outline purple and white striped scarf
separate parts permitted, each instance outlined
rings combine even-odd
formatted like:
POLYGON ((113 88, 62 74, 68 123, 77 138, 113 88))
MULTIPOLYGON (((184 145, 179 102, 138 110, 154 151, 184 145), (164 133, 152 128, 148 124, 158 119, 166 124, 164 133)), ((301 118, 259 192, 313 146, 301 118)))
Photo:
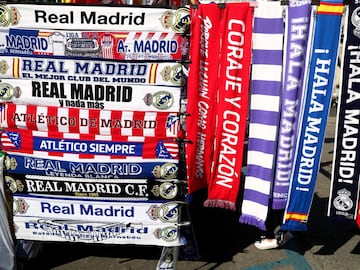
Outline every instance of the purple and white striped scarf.
POLYGON ((303 1, 290 0, 288 8, 286 28, 287 32, 286 37, 286 47, 284 61, 284 75, 281 113, 276 161, 275 177, 274 181, 272 207, 274 209, 285 209, 287 199, 294 153, 295 144, 297 135, 297 125, 299 113, 301 106, 301 98, 303 90, 303 79, 304 75, 306 54, 311 10, 311 0, 303 1))
POLYGON ((250 107, 250 120, 248 146, 247 169, 245 180, 245 185, 244 196, 242 204, 242 213, 240 217, 240 222, 256 226, 265 231, 265 222, 268 211, 269 201, 274 170, 274 159, 276 148, 280 108, 282 64, 283 35, 284 31, 283 18, 283 8, 279 2, 259 2, 254 14, 253 46, 252 89, 250 107))

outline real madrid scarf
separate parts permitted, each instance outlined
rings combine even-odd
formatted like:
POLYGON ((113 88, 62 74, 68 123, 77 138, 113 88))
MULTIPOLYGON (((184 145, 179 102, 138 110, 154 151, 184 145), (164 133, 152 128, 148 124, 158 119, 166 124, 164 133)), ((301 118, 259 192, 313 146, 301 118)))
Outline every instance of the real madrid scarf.
POLYGON ((65 155, 61 158, 54 156, 49 156, 46 152, 42 152, 38 157, 31 154, 17 153, 11 153, 7 152, 5 159, 5 171, 9 174, 33 174, 45 176, 80 178, 111 179, 143 178, 154 179, 174 179, 180 177, 179 160, 173 159, 146 159, 136 158, 136 160, 110 160, 103 157, 100 159, 79 159, 73 155, 65 155))
POLYGON ((294 167, 291 179, 290 192, 285 212, 284 221, 282 228, 285 230, 307 230, 307 223, 320 163, 321 157, 322 146, 324 139, 329 108, 331 100, 333 83, 337 57, 341 20, 344 7, 342 2, 329 1, 327 2, 320 2, 320 6, 317 8, 314 40, 310 56, 311 57, 307 88, 299 129, 299 137, 294 160, 294 167))
POLYGON ((187 54, 187 39, 178 33, 174 33, 151 31, 145 31, 141 32, 133 31, 122 32, 114 31, 74 31, 34 29, 10 28, 0 36, 0 42, 2 46, 1 54, 6 55, 22 54, 23 55, 37 55, 58 56, 69 59, 78 58, 106 59, 115 60, 166 60, 181 61, 187 54))
POLYGON ((213 156, 213 147, 215 135, 215 113, 218 82, 218 68, 220 49, 220 22, 220 10, 216 4, 211 4, 207 5, 199 5, 197 9, 192 9, 190 52, 191 63, 189 69, 189 75, 187 91, 187 111, 189 115, 186 120, 186 137, 192 142, 186 145, 186 157, 189 191, 189 195, 196 191, 205 189, 210 178, 210 172, 213 156))
POLYGON ((179 86, 184 84, 186 77, 183 71, 183 65, 175 62, 153 62, 115 61, 109 61, 69 59, 53 56, 51 58, 40 55, 29 56, 14 55, 16 56, 1 56, 0 65, 0 73, 2 78, 48 79, 63 81, 82 82, 94 82, 107 83, 105 82, 128 84, 141 84, 162 85, 179 86))
POLYGON ((121 159, 132 159, 136 158, 143 159, 179 159, 179 150, 178 143, 173 139, 161 139, 141 137, 134 137, 106 135, 83 134, 37 131, 14 129, 16 130, 6 129, 1 132, 0 142, 3 152, 24 153, 45 156, 45 155, 61 157, 68 155, 83 159, 81 158, 121 159))
POLYGON ((95 198, 111 198, 126 201, 155 201, 184 200, 185 192, 185 182, 175 179, 168 180, 152 179, 111 179, 89 178, 53 177, 36 175, 10 174, 5 173, 4 178, 5 182, 10 191, 15 194, 34 194, 53 195, 95 198))
POLYGON ((0 102, 12 102, 16 104, 30 104, 48 106, 70 107, 115 110, 142 111, 155 111, 180 112, 180 97, 181 87, 163 86, 151 85, 153 86, 130 84, 121 84, 89 82, 75 82, 51 80, 23 79, 3 79, 0 83, 0 102))
POLYGON ((360 15, 359 17, 360 4, 356 1, 351 1, 348 8, 344 33, 344 38, 342 64, 341 71, 342 69, 341 91, 339 95, 338 118, 337 118, 335 143, 334 147, 333 164, 331 183, 331 188, 328 206, 328 216, 332 219, 344 222, 354 223, 354 219, 358 216, 357 212, 359 196, 359 182, 360 172, 358 166, 360 159, 359 155, 360 151, 359 137, 360 101, 360 86, 359 82, 360 74, 360 49, 359 45, 360 37, 360 15))
POLYGON ((244 146, 247 113, 248 111, 248 98, 250 71, 251 46, 253 14, 253 7, 248 3, 226 3, 225 7, 221 11, 221 19, 218 23, 221 27, 220 32, 221 48, 219 72, 219 91, 216 109, 216 119, 217 123, 214 147, 213 163, 211 176, 208 188, 208 197, 204 204, 206 206, 224 208, 234 210, 239 189, 244 146))
POLYGON ((169 223, 178 224, 180 221, 180 209, 184 204, 183 202, 171 201, 160 202, 156 201, 150 201, 146 202, 140 201, 124 201, 113 198, 79 197, 42 195, 30 194, 13 194, 13 216, 24 217, 32 217, 58 219, 77 221, 79 220, 107 222, 139 223, 152 224, 160 224, 169 223), (62 209, 59 211, 52 211, 55 209, 62 209))
POLYGON ((182 33, 186 30, 190 23, 189 9, 185 7, 175 8, 155 7, 149 8, 137 6, 108 6, 104 5, 98 6, 91 6, 83 5, 79 6, 69 5, 47 5, 25 4, 9 4, 0 6, 3 13, 3 19, 0 24, 1 28, 6 29, 15 27, 24 28, 46 29, 48 30, 55 29, 72 30, 75 28, 92 31, 161 31, 173 33, 182 33), (52 19, 48 19, 47 14, 51 14, 52 19))
POLYGON ((281 109, 280 127, 279 127, 277 151, 273 189, 272 196, 272 209, 284 209, 287 201, 289 186, 295 148, 295 144, 297 140, 297 126, 301 105, 305 70, 306 66, 305 63, 307 48, 312 6, 310 1, 304 1, 290 0, 287 11, 286 33, 286 52, 284 58, 284 76, 281 109))
POLYGON ((54 131, 68 133, 107 135, 133 136, 154 137, 164 138, 167 137, 180 137, 179 115, 177 113, 155 112, 147 112, 108 110, 72 108, 64 108, 53 106, 22 105, 10 103, 5 103, 1 105, 1 121, 0 128, 21 129, 27 129, 43 131, 54 131))
POLYGON ((282 58, 284 26, 283 21, 283 6, 278 2, 259 2, 257 7, 254 12, 253 49, 251 84, 250 118, 249 129, 247 159, 247 167, 245 180, 240 222, 253 225, 265 230, 265 220, 267 216, 270 193, 274 170, 274 160, 276 148, 278 125, 280 114, 281 81, 282 73, 282 58))

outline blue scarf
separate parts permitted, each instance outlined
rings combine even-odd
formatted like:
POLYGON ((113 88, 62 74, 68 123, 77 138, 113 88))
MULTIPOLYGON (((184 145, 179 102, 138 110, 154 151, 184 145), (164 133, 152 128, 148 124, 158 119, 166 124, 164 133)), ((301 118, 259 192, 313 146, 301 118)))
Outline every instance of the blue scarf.
POLYGON ((310 56, 310 66, 303 106, 300 119, 298 143, 295 151, 294 166, 291 179, 290 192, 285 212, 284 221, 282 229, 287 230, 302 231, 307 230, 307 223, 320 163, 330 102, 331 102, 333 84, 338 48, 341 20, 344 7, 342 2, 329 1, 327 2, 320 2, 320 6, 317 8, 314 38, 310 56))

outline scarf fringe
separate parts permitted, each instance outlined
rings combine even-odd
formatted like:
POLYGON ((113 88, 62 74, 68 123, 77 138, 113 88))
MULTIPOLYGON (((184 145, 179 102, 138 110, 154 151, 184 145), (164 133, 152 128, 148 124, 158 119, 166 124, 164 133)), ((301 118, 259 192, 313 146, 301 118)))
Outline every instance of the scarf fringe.
POLYGON ((236 209, 235 203, 234 203, 230 201, 214 199, 209 199, 205 201, 204 204, 205 207, 214 207, 226 209, 230 210, 235 211, 236 209))
POLYGON ((265 231, 266 231, 265 220, 261 220, 253 216, 245 214, 244 214, 240 216, 239 222, 245 224, 251 225, 257 227, 262 230, 265 231))

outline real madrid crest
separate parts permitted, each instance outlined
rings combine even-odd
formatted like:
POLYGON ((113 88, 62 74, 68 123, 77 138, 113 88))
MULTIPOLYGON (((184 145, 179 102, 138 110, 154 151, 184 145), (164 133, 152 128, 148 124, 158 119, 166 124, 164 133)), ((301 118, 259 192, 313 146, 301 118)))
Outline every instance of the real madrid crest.
POLYGON ((333 204, 335 208, 341 211, 346 211, 350 210, 353 206, 353 202, 350 198, 351 194, 352 193, 344 188, 338 191, 337 192, 338 196, 334 199, 333 204))
POLYGON ((160 228, 156 229, 154 232, 154 236, 158 239, 162 239, 165 241, 170 242, 176 240, 178 237, 178 228, 173 226, 168 226, 170 227, 160 228))
POLYGON ((20 214, 25 214, 27 211, 29 207, 29 206, 25 200, 21 198, 17 199, 14 199, 13 202, 13 215, 20 214))
POLYGON ((7 156, 6 155, 4 162, 5 168, 8 170, 14 170, 16 169, 18 164, 17 163, 16 159, 14 158, 10 158, 7 156))
POLYGON ((164 28, 168 29, 168 28, 172 29, 175 33, 185 33, 190 24, 190 15, 189 8, 183 7, 176 10, 170 10, 166 12, 162 15, 160 19, 162 24, 164 28))
POLYGON ((18 87, 14 87, 11 85, 7 83, 0 83, 0 100, 4 100, 7 101, 13 98, 13 97, 18 98, 20 97, 21 93, 21 89, 18 87))
POLYGON ((173 66, 165 66, 163 70, 160 73, 164 81, 169 81, 175 85, 183 85, 184 81, 184 78, 183 67, 181 64, 177 64, 173 66))
POLYGON ((168 109, 172 107, 174 103, 174 98, 172 94, 170 92, 166 91, 159 91, 153 94, 149 93, 144 97, 144 101, 146 105, 150 106, 152 105, 158 109, 160 110, 164 110, 168 109))
POLYGON ((10 176, 5 176, 4 178, 7 185, 9 189, 12 193, 18 192, 22 192, 24 190, 24 186, 20 180, 17 180, 13 178, 10 176))
POLYGON ((359 38, 360 38, 360 7, 357 7, 353 12, 351 15, 351 22, 355 28, 353 31, 353 34, 359 38))
POLYGON ((154 205, 150 206, 149 211, 148 209, 147 213, 152 220, 156 220, 158 219, 162 221, 163 222, 176 222, 178 221, 179 213, 179 204, 175 202, 169 202, 165 203, 160 205, 161 206, 154 205))
POLYGON ((8 27, 10 24, 13 25, 17 25, 19 21, 20 17, 20 15, 17 9, 13 7, 9 8, 5 5, 0 5, 0 26, 4 27, 8 27))
POLYGON ((175 198, 177 196, 178 192, 178 187, 176 184, 169 182, 165 182, 159 185, 154 185, 151 191, 155 197, 160 197, 164 199, 170 200, 175 198))
POLYGON ((9 66, 6 60, 1 60, 0 63, 0 74, 6 74, 9 68, 9 66))
POLYGON ((154 176, 154 177, 158 178, 167 179, 173 179, 177 177, 178 168, 177 164, 171 163, 170 162, 162 165, 157 165, 153 168, 152 172, 154 176))

